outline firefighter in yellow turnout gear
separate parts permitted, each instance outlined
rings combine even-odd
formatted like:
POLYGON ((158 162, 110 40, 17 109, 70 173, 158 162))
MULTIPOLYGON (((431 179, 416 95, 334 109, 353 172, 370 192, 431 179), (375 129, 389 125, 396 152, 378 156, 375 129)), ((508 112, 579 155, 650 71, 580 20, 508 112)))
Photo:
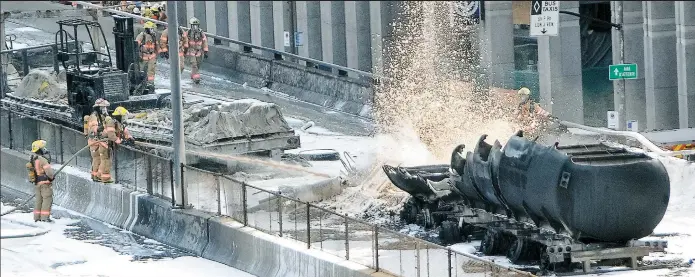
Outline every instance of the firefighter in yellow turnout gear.
POLYGON ((35 195, 36 199, 34 213, 34 220, 49 222, 51 221, 50 216, 53 199, 53 195, 52 182, 55 176, 49 160, 45 156, 49 153, 45 148, 47 144, 45 140, 37 140, 32 143, 32 155, 29 164, 27 165, 30 170, 29 175, 35 185, 35 195))
POLYGON ((140 68, 143 69, 147 66, 147 83, 150 88, 154 88, 154 84, 156 64, 157 52, 158 47, 155 29, 155 25, 152 21, 147 21, 144 25, 145 30, 139 34, 136 38, 139 47, 140 61, 140 68))
MULTIPOLYGON (((188 46, 188 37, 187 32, 182 29, 184 28, 179 28, 178 32, 179 36, 178 54, 179 56, 179 66, 181 73, 184 68, 185 59, 184 55, 188 46)), ((168 27, 162 33, 159 41, 160 45, 159 49, 160 57, 167 59, 169 59, 168 44, 168 27)))
POLYGON ((93 107, 94 109, 91 115, 85 117, 86 124, 85 125, 85 134, 87 137, 92 159, 92 164, 91 175, 93 181, 101 181, 102 176, 101 165, 103 158, 101 157, 101 153, 108 152, 108 144, 103 141, 99 141, 104 139, 103 134, 105 126, 104 124, 106 117, 108 117, 107 109, 110 105, 110 103, 103 99, 97 99, 93 107))
POLYGON ((208 55, 208 45, 206 36, 200 27, 200 21, 194 17, 189 20, 190 25, 190 29, 187 34, 188 44, 187 54, 191 68, 191 78, 197 85, 200 81, 199 69, 202 63, 203 58, 207 59, 208 55))
POLYGON ((124 125, 128 111, 123 107, 118 106, 111 115, 114 120, 115 130, 115 135, 117 139, 117 143, 122 144, 126 143, 129 144, 134 144, 134 139, 127 128, 124 125))

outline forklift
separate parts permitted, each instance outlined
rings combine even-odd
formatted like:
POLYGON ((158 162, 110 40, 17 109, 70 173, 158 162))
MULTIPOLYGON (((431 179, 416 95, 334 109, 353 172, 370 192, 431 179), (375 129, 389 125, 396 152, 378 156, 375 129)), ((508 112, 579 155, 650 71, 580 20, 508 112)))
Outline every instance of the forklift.
POLYGON ((80 19, 69 19, 56 21, 60 28, 55 36, 58 52, 57 59, 62 65, 66 72, 68 103, 73 109, 73 121, 81 121, 83 116, 91 114, 93 104, 100 98, 107 99, 112 105, 111 109, 121 105, 130 110, 137 110, 162 107, 168 105, 170 94, 154 94, 154 88, 147 86, 147 80, 145 71, 139 67, 137 48, 137 43, 134 39, 133 22, 132 18, 114 15, 115 25, 113 32, 115 36, 115 49, 116 55, 115 66, 111 56, 110 47, 106 43, 106 53, 99 51, 94 45, 94 36, 100 35, 105 42, 106 38, 99 22, 80 19), (85 29, 93 49, 85 51, 78 39, 69 42, 69 37, 78 38, 78 31, 81 27, 85 29), (95 35, 89 28, 97 30, 95 35), (134 99, 130 96, 140 96, 134 99))

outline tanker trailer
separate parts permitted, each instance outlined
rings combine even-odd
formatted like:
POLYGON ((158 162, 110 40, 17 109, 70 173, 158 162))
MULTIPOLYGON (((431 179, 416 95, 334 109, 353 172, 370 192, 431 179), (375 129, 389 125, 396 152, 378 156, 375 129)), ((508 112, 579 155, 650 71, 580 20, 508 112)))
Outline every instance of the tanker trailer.
POLYGON ((509 207, 515 215, 528 215, 538 227, 549 227, 560 233, 564 233, 575 239, 585 242, 625 242, 649 235, 664 216, 669 201, 670 187, 668 174, 662 163, 642 153, 632 153, 622 148, 612 148, 604 145, 543 146, 516 135, 510 138, 502 151, 499 162, 499 184, 502 195, 509 207))
MULTIPOLYGON (((407 191, 413 196, 406 206, 415 207, 401 213, 414 217, 411 213, 427 211, 439 230, 441 243, 450 244, 475 236, 481 239, 480 251, 486 255, 506 255, 514 263, 535 262, 540 258, 541 269, 570 270, 573 264, 582 262, 585 270, 590 270, 590 260, 629 259, 636 268, 636 259, 652 252, 663 251, 667 244, 664 240, 650 241, 636 240, 649 234, 664 216, 669 194, 669 178, 662 164, 644 154, 630 152, 623 148, 611 147, 604 144, 561 146, 543 146, 524 138, 522 132, 517 132, 501 150, 498 141, 494 145, 486 144, 484 134, 479 140, 474 151, 463 158, 463 144, 452 152, 450 177, 437 183, 449 183, 451 194, 439 198, 430 184, 436 181, 421 177, 409 185, 420 189, 407 191), (423 202, 423 195, 429 195, 427 203, 423 202), (628 200, 619 205, 621 199, 628 200), (426 204, 428 209, 420 209, 426 204)), ((386 174, 393 180, 410 171, 409 168, 399 168, 386 174)))

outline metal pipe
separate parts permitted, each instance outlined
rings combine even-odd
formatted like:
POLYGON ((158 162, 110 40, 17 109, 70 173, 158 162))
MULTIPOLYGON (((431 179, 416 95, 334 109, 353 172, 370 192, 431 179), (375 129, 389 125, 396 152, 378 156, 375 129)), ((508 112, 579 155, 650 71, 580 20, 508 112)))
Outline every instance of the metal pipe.
MULTIPOLYGON (((185 153, 185 143, 183 130, 182 99, 180 79, 180 70, 170 70, 170 82, 173 129, 173 160, 176 165, 174 174, 175 184, 181 193, 181 197, 176 197, 176 204, 183 207, 186 204, 184 202, 186 191, 184 182, 181 176, 183 168, 180 166, 186 164, 185 153)), ((167 1, 167 17, 171 19, 168 28, 168 48, 177 51, 168 56, 172 68, 178 67, 180 58, 178 54, 179 44, 178 23, 177 18, 177 6, 176 1, 167 1)))
POLYGON ((626 131, 617 131, 611 130, 592 127, 579 124, 567 121, 560 121, 560 124, 569 127, 581 129, 599 134, 620 136, 633 138, 640 142, 648 150, 662 156, 690 155, 695 154, 695 150, 671 151, 666 151, 660 148, 653 143, 641 134, 636 132, 626 131))

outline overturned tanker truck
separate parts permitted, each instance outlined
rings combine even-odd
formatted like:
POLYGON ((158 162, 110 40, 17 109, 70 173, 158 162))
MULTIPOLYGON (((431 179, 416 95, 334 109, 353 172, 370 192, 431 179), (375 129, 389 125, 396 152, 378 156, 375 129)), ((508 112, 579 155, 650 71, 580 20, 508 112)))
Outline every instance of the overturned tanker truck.
POLYGON ((400 216, 407 224, 415 223, 430 228, 439 228, 439 239, 446 244, 481 238, 480 251, 486 255, 506 255, 514 263, 539 263, 541 270, 558 272, 573 269, 576 263, 581 263, 585 272, 591 271, 591 261, 630 261, 630 266, 636 268, 640 258, 652 252, 664 251, 668 242, 661 240, 636 240, 649 236, 664 216, 669 200, 670 187, 668 174, 661 162, 642 153, 636 153, 603 144, 561 146, 557 143, 547 147, 524 137, 520 130, 503 147, 497 140, 492 146, 485 141, 486 135, 481 136, 473 152, 464 153, 464 144, 454 148, 449 165, 433 165, 410 167, 394 167, 386 165, 382 168, 393 184, 411 195, 400 216))

